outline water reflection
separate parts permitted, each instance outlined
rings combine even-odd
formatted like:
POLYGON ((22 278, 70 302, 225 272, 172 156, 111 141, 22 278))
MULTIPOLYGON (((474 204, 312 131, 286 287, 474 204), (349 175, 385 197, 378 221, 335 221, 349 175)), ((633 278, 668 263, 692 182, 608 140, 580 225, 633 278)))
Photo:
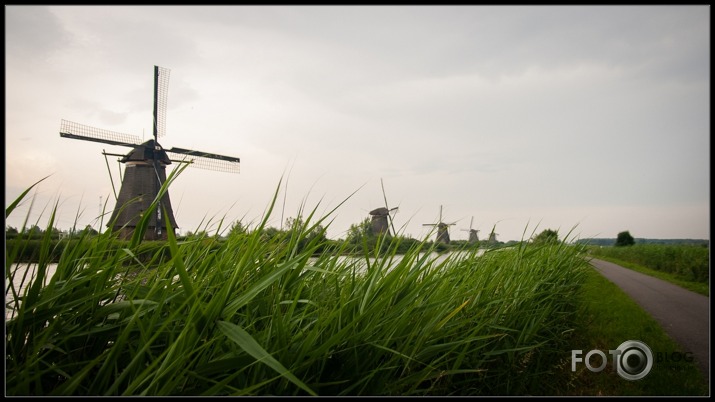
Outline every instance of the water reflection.
MULTIPOLYGON (((13 294, 13 289, 18 296, 23 296, 28 285, 34 283, 37 274, 38 264, 34 263, 17 263, 12 265, 9 278, 6 274, 5 283, 5 293, 6 315, 6 320, 12 318, 12 314, 14 307, 15 296, 13 294), (12 278, 12 289, 10 285, 10 278, 12 278)), ((48 264, 46 270, 45 277, 43 281, 43 286, 47 285, 52 277, 55 273, 57 268, 57 264, 48 264)))

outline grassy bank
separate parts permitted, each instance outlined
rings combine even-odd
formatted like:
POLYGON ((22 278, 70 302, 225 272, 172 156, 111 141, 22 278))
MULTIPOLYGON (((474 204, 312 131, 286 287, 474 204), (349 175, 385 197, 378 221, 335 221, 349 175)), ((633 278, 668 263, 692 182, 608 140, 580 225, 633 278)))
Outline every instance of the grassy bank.
POLYGON ((90 247, 67 248, 48 286, 39 287, 44 265, 25 293, 16 297, 22 306, 7 324, 7 390, 9 395, 435 395, 463 394, 482 395, 530 393, 551 363, 550 356, 563 347, 559 334, 568 329, 568 318, 575 307, 568 302, 577 288, 576 278, 583 267, 574 253, 525 249, 478 257, 468 253, 438 263, 427 250, 415 249, 393 264, 394 255, 379 259, 344 260, 326 254, 311 262, 312 253, 293 254, 290 249, 260 242, 259 233, 232 240, 215 252, 197 243, 172 243, 173 260, 140 265, 129 250, 105 249, 101 240, 90 247))
POLYGON ((637 244, 632 246, 620 247, 589 247, 589 254, 593 257, 613 262, 620 265, 670 282, 707 296, 709 292, 709 247, 698 245, 681 245, 637 244))
MULTIPOLYGON (((572 371, 570 356, 566 358, 554 393, 560 395, 599 396, 702 396, 709 395, 709 382, 699 371, 695 363, 691 361, 686 361, 686 356, 679 347, 661 328, 658 323, 615 285, 592 269, 587 272, 583 290, 579 296, 579 312, 572 335, 569 341, 570 349, 583 350, 584 354, 591 350, 598 349, 607 354, 609 350, 617 348, 625 340, 638 340, 647 344, 660 361, 655 361, 649 374, 643 379, 636 381, 629 381, 622 378, 615 372, 611 360, 603 372, 591 372, 582 364, 577 365, 577 371, 572 371), (679 362, 664 357, 678 355, 683 357, 679 362)), ((594 366, 600 362, 595 356, 594 366)))
MULTIPOLYGON (((272 210, 272 204, 259 226, 249 233, 237 233, 220 242, 213 238, 179 242, 169 232, 170 259, 162 252, 139 259, 140 235, 119 249, 110 233, 69 243, 61 251, 53 277, 43 287, 52 256, 50 237, 40 241, 36 276, 23 278, 27 287, 8 286, 5 299, 19 306, 6 326, 6 391, 8 395, 517 395, 538 393, 561 351, 576 308, 574 301, 586 268, 578 248, 566 245, 524 246, 478 255, 475 249, 440 256, 431 244, 418 241, 399 257, 400 238, 385 239, 387 252, 377 253, 368 248, 323 251, 323 236, 309 236, 325 222, 308 213, 301 223, 277 237, 266 238, 264 229, 272 210)), ((6 250, 6 277, 11 285, 25 273, 13 263, 21 244, 6 250)))
MULTIPOLYGON (((235 232, 222 241, 216 238, 177 240, 170 234, 164 246, 152 249, 139 235, 119 247, 111 233, 81 237, 57 250, 49 235, 33 246, 38 255, 35 276, 26 275, 25 264, 15 265, 25 245, 21 240, 6 248, 6 302, 18 306, 6 324, 6 395, 55 395, 205 395, 336 395, 341 396, 400 395, 425 396, 466 395, 650 395, 644 390, 655 372, 640 382, 626 382, 617 376, 570 370, 571 349, 616 348, 624 339, 641 339, 658 350, 670 349, 657 325, 609 311, 597 297, 618 293, 593 277, 581 247, 558 243, 539 245, 521 243, 514 247, 480 253, 468 248, 442 255, 432 242, 412 242, 406 249, 401 237, 380 238, 381 244, 325 246, 324 236, 315 235, 329 217, 317 218, 310 212, 289 230, 268 237, 266 228, 276 197, 261 221, 251 232, 235 232), (46 281, 56 253, 55 274, 46 281)), ((668 388, 664 394, 702 395, 690 372, 678 365, 680 385, 652 384, 668 388)), ((625 300, 612 308, 630 309, 625 300)))

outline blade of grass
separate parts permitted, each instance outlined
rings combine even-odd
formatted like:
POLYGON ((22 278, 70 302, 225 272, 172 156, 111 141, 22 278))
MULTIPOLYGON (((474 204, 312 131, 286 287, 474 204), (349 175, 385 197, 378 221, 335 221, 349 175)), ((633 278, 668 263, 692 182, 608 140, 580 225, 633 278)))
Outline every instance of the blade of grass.
POLYGON ((221 331, 225 335, 247 353, 268 366, 312 396, 317 396, 317 394, 296 377, 279 362, 268 353, 254 338, 238 325, 224 321, 218 321, 218 326, 221 331))

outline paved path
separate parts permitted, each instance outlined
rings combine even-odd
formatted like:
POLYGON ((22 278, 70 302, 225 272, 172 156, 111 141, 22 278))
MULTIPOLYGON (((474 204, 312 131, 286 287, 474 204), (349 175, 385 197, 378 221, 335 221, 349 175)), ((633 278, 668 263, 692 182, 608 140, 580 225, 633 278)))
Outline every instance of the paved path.
POLYGON ((664 281, 620 266, 603 260, 592 259, 590 264, 606 278, 618 286, 657 321, 661 324, 664 329, 682 348, 684 352, 691 352, 702 371, 709 378, 710 353, 709 346, 709 298, 664 281))

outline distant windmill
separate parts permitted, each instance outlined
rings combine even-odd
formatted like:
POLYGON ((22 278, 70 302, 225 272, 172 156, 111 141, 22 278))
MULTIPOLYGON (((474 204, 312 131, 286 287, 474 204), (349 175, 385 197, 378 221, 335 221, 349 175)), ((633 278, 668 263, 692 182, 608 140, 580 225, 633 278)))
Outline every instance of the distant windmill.
POLYGON ((392 218, 390 214, 392 211, 396 211, 399 207, 395 207, 391 209, 385 207, 381 207, 368 212, 371 216, 371 230, 373 235, 378 235, 384 233, 390 234, 390 229, 392 218))
POLYGON ((480 231, 472 228, 473 224, 473 216, 470 221, 470 225, 469 229, 462 229, 462 231, 469 231, 469 238, 468 242, 471 243, 476 243, 479 241, 478 236, 478 232, 480 231))
POLYGON ((385 203, 385 207, 377 208, 369 212, 371 216, 371 233, 374 235, 378 235, 384 233, 395 235, 396 234, 392 220, 393 216, 391 215, 392 211, 396 211, 400 207, 389 208, 385 192, 383 180, 381 178, 381 185, 385 203), (392 227, 392 234, 390 231, 390 227, 392 227))
POLYGON ((448 230, 449 226, 455 225, 457 223, 444 223, 442 220, 442 207, 440 204, 440 212, 439 219, 438 223, 434 224, 423 224, 423 226, 437 226, 437 237, 436 241, 448 244, 450 243, 450 239, 448 230))
POLYGON ((496 244, 497 242, 497 238, 495 237, 499 234, 494 232, 495 227, 493 227, 488 239, 488 243, 492 244, 496 244))
MULTIPOLYGON (((169 74, 170 70, 154 65, 153 139, 144 142, 138 137, 96 128, 64 120, 61 121, 60 136, 69 138, 129 147, 133 149, 127 155, 103 153, 122 157, 119 161, 125 164, 125 171, 114 211, 107 226, 112 225, 111 229, 119 232, 119 237, 123 239, 131 238, 140 218, 157 196, 162 185, 166 180, 166 166, 173 162, 190 163, 195 167, 224 172, 239 172, 240 158, 180 148, 164 149, 156 140, 166 132, 166 114, 169 74)), ((168 191, 161 198, 158 205, 148 223, 148 227, 144 235, 144 240, 167 239, 166 229, 169 222, 174 230, 178 227, 174 217, 168 191)))

